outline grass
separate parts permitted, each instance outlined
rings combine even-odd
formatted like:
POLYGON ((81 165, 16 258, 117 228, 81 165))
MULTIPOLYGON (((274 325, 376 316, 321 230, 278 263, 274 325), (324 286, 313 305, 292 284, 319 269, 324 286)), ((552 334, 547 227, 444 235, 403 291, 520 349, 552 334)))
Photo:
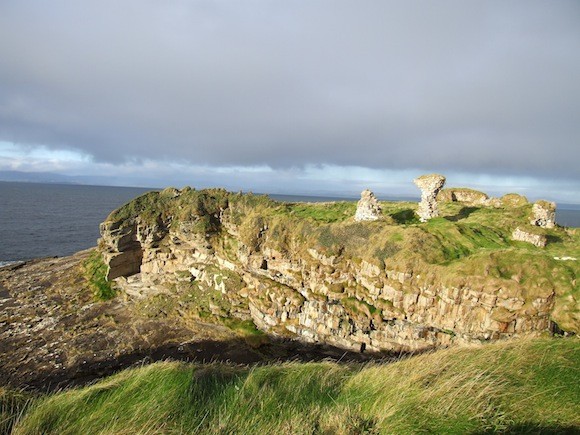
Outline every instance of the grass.
POLYGON ((22 391, 10 390, 6 388, 0 387, 0 434, 7 434, 11 433, 14 424, 26 411, 33 400, 33 396, 32 395, 22 391))
POLYGON ((107 221, 118 221, 129 226, 138 216, 141 221, 150 225, 168 226, 174 223, 186 221, 193 222, 192 230, 201 234, 217 231, 219 224, 219 213, 228 207, 228 199, 234 196, 223 189, 215 189, 197 190, 188 188, 178 191, 171 187, 159 192, 155 191, 146 193, 138 197, 114 211, 107 217, 107 221))
POLYGON ((580 344, 577 338, 509 341, 466 348, 454 348, 414 357, 391 364, 343 365, 329 362, 315 363, 284 363, 265 366, 241 367, 218 364, 202 365, 166 362, 124 371, 89 387, 62 392, 36 399, 15 422, 13 434, 53 434, 104 433, 124 434, 231 433, 249 434, 262 433, 297 434, 424 433, 570 433, 580 431, 580 385, 577 381, 580 367, 580 344))
POLYGON ((93 251, 83 264, 84 277, 87 281, 92 292, 96 300, 102 301, 111 299, 116 296, 116 291, 113 286, 113 283, 106 279, 107 270, 107 266, 104 262, 102 257, 98 251, 93 251))
POLYGON ((244 339, 246 343, 255 348, 257 348, 261 345, 269 342, 268 336, 262 331, 258 329, 252 320, 242 320, 231 317, 225 317, 220 319, 220 323, 227 327, 231 330, 235 332, 244 339))
POLYGON ((324 223, 329 223, 342 222, 350 218, 355 214, 356 208, 356 202, 345 202, 317 203, 293 203, 283 204, 278 211, 281 214, 285 214, 302 219, 307 219, 315 222, 324 223))

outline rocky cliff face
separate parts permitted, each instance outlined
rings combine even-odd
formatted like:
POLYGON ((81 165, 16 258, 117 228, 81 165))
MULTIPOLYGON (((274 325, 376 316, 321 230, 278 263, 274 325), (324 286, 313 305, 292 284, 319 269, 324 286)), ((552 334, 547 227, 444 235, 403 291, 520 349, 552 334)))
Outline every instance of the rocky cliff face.
MULTIPOLYGON (((264 198, 221 191, 172 190, 149 194, 113 213, 101 226, 100 248, 109 267, 109 277, 133 297, 144 298, 155 294, 216 295, 206 308, 213 315, 251 319, 261 329, 277 335, 294 336, 306 341, 328 343, 356 350, 418 350, 456 343, 540 334, 551 329, 550 315, 554 307, 555 293, 553 285, 539 285, 515 276, 503 278, 489 270, 467 271, 469 261, 450 267, 444 260, 424 260, 426 253, 438 239, 418 224, 399 225, 382 222, 354 222, 353 218, 342 216, 340 222, 319 222, 318 215, 301 217, 295 214, 333 206, 297 206, 277 204, 264 198)), ((504 239, 498 238, 498 246, 509 243, 509 228, 504 239)), ((482 262, 481 268, 491 267, 489 262, 482 262)), ((450 231, 457 228, 450 220, 450 231)), ((401 211, 392 215, 399 220, 401 211)))

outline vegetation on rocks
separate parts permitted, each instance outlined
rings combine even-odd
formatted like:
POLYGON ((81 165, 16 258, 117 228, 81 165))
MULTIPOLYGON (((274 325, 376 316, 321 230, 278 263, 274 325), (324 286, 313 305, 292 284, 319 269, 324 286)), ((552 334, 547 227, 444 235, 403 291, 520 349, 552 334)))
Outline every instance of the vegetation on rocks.
POLYGON ((529 203, 526 197, 515 193, 509 193, 504 195, 500 198, 501 202, 504 207, 520 207, 525 205, 529 203))
MULTIPOLYGON (((85 388, 71 390, 37 398, 25 408, 22 402, 2 410, 4 418, 8 418, 15 434, 57 433, 62 434, 85 433, 278 433, 282 434, 313 433, 357 434, 368 433, 572 433, 580 430, 580 386, 577 381, 580 367, 580 348, 577 338, 523 340, 443 350, 406 359, 390 364, 288 363, 249 367, 214 364, 205 365, 165 362, 124 371, 85 388)), ((4 404, 8 393, 4 391, 0 395, 4 404)))
MULTIPOLYGON (((355 298, 364 305, 377 306, 398 304, 393 298, 377 302, 377 290, 389 287, 407 294, 430 288, 436 293, 443 289, 463 289, 463 296, 451 298, 461 305, 471 290, 493 297, 499 294, 516 316, 493 316, 494 321, 501 317, 506 325, 493 326, 500 330, 510 323, 524 325, 538 312, 546 318, 546 310, 558 327, 570 332, 580 332, 580 315, 577 308, 580 295, 576 277, 579 271, 578 261, 559 261, 561 257, 580 258, 580 233, 561 227, 541 228, 530 225, 529 218, 533 205, 520 195, 509 194, 492 204, 468 204, 457 201, 439 201, 438 216, 421 223, 416 213, 418 204, 407 202, 380 202, 380 216, 377 220, 356 222, 354 218, 356 206, 355 202, 313 203, 280 203, 261 195, 229 193, 221 189, 198 190, 187 188, 182 190, 169 189, 144 195, 113 212, 108 219, 111 228, 133 226, 132 234, 156 234, 153 239, 143 242, 149 251, 148 262, 158 254, 161 262, 171 261, 171 254, 185 259, 189 251, 172 252, 184 249, 203 251, 206 259, 201 267, 223 269, 223 277, 229 273, 215 262, 215 254, 228 262, 239 277, 227 280, 227 294, 236 294, 247 285, 259 293, 253 278, 273 287, 275 281, 297 293, 302 292, 317 300, 333 298, 334 302, 355 298), (546 238, 547 246, 540 249, 528 243, 514 240, 513 232, 521 226, 531 233, 539 233, 546 238), (366 277, 361 282, 359 273, 362 266, 381 275, 382 282, 366 277), (316 293, 321 289, 342 286, 344 292, 316 293), (313 270, 321 274, 315 285, 309 274, 313 270), (285 263, 281 270, 276 270, 276 261, 285 263), (515 298, 523 302, 505 301, 506 298, 515 298)), ((396 310, 386 310, 387 320, 397 316, 413 321, 398 305, 396 310)), ((227 297, 211 302, 229 312, 227 297)), ((277 297, 271 296, 271 315, 277 316, 282 311, 272 305, 277 297)), ((425 304, 438 305, 437 299, 427 294, 425 304)), ((455 188, 454 192, 474 195, 479 192, 455 188)), ((443 331, 453 326, 449 325, 433 325, 443 331)), ((209 310, 200 302, 200 315, 209 310)), ((246 308, 250 298, 240 301, 246 308)), ((253 294, 254 301, 265 295, 253 294)), ((215 288, 222 284, 214 279, 215 288)), ((480 324, 485 318, 473 319, 480 324)), ((260 309, 269 309, 266 303, 260 309)))
POLYGON ((88 281, 89 286, 93 293, 95 299, 103 301, 111 299, 116 296, 116 291, 114 288, 114 283, 106 279, 107 266, 104 262, 102 257, 98 251, 93 251, 90 255, 84 262, 83 266, 85 279, 88 281))

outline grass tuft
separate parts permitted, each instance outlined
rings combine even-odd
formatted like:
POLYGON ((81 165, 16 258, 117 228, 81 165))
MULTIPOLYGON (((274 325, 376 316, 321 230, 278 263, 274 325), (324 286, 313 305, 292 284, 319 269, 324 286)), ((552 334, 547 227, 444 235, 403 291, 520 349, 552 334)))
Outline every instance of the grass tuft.
POLYGON ((111 299, 116 296, 117 293, 113 286, 113 283, 106 279, 107 270, 107 266, 104 262, 101 254, 97 251, 93 251, 83 264, 85 278, 88 282, 94 296, 98 300, 103 301, 111 299))

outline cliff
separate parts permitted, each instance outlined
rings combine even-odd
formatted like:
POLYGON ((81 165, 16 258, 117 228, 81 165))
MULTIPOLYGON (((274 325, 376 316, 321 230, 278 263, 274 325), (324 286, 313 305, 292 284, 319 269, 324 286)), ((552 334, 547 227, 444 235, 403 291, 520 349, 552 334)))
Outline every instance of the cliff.
POLYGON ((577 275, 580 241, 576 231, 558 227, 533 229, 543 232, 548 242, 545 249, 511 239, 516 228, 530 225, 531 204, 469 206, 456 201, 438 203, 438 216, 422 223, 415 214, 417 204, 401 202, 381 202, 379 220, 355 222, 355 203, 279 203, 262 196, 217 190, 171 189, 147 193, 115 211, 102 224, 99 246, 108 269, 108 277, 130 297, 143 302, 143 306, 156 307, 170 317, 216 320, 234 318, 253 321, 257 327, 274 335, 289 336, 312 342, 323 342, 349 349, 380 351, 385 350, 404 351, 428 349, 453 343, 492 340, 518 336, 534 336, 554 330, 579 331, 577 275))

